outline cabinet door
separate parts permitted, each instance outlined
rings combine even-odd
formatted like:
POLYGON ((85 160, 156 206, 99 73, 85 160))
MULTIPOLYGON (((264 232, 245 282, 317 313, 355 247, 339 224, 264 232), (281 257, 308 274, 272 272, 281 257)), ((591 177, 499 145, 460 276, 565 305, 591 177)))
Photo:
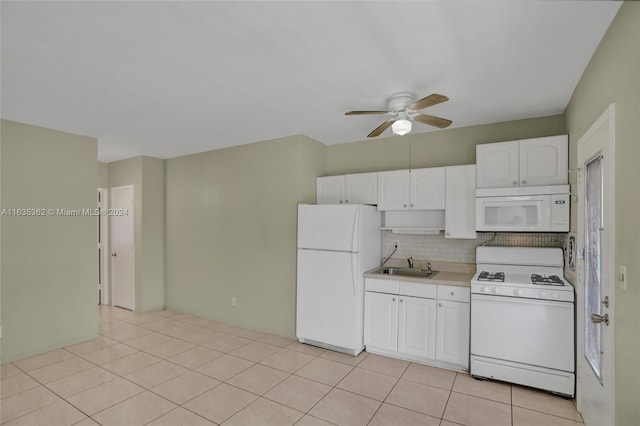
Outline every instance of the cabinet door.
POLYGON ((444 210, 445 206, 445 167, 438 167, 436 168, 416 169, 410 171, 410 208, 414 210, 444 210))
POLYGON ((378 210, 407 210, 409 207, 409 195, 410 179, 408 170, 400 170, 396 171, 378 172, 378 210))
POLYGON ((345 196, 345 175, 336 176, 318 177, 316 186, 317 204, 336 204, 343 203, 345 196))
POLYGON ((552 185, 559 184, 568 184, 568 139, 567 135, 522 140, 520 142, 520 186, 526 186, 552 185))
POLYGON ((367 291, 365 294, 365 301, 364 342, 366 347, 373 347, 390 351, 397 351, 398 309, 398 295, 371 292, 367 291))
POLYGON ((519 141, 504 142, 476 145, 477 183, 477 188, 487 188, 502 187, 519 186, 519 141))
POLYGON ((435 359, 436 330, 436 301, 433 299, 428 299, 404 296, 399 296, 398 345, 398 352, 405 354, 418 356, 424 358, 435 359))
POLYGON ((466 165, 462 166, 454 166, 446 168, 445 203, 445 237, 450 238, 473 239, 478 238, 475 229, 475 209, 476 169, 476 165, 466 165))
POLYGON ((368 173, 352 174, 346 175, 346 185, 345 202, 355 204, 377 204, 377 199, 378 195, 377 188, 377 173, 368 173))
POLYGON ((470 307, 469 303, 446 301, 439 300, 437 308, 437 324, 436 359, 442 361, 462 366, 468 369, 469 361, 469 343, 470 307))

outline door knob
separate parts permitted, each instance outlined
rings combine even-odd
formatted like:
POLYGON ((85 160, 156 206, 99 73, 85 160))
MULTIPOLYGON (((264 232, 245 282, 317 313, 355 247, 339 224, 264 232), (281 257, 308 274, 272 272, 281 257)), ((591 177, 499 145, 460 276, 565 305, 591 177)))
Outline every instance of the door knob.
POLYGON ((593 323, 603 323, 608 326, 609 325, 609 321, 608 314, 603 315, 593 314, 592 313, 591 319, 593 323))

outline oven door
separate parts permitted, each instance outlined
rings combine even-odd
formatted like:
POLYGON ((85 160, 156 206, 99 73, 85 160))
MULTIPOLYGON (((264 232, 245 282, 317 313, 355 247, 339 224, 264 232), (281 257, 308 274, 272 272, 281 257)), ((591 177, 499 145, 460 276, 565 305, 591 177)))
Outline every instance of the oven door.
POLYGON ((574 322, 573 303, 509 297, 473 294, 471 304, 471 353, 475 355, 571 372, 575 371, 574 366, 574 322))

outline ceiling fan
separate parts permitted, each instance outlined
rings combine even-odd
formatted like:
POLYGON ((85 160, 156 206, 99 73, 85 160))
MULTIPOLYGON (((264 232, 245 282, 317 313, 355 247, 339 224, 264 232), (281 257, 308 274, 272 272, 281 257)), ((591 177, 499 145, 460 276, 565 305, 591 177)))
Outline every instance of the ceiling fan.
POLYGON ((390 125, 394 134, 403 135, 411 131, 412 125, 411 121, 417 121, 422 123, 440 128, 445 128, 452 124, 451 120, 420 113, 419 110, 450 100, 446 96, 438 94, 432 94, 419 100, 415 101, 415 96, 410 93, 402 92, 393 95, 387 99, 387 111, 349 111, 344 115, 366 115, 370 114, 389 115, 393 117, 384 122, 370 133, 367 137, 371 138, 376 137, 383 133, 390 125))

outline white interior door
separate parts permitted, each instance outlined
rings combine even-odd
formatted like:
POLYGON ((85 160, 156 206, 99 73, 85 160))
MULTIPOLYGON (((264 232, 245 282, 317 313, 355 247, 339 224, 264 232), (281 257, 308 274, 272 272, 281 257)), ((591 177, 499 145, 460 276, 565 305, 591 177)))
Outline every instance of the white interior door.
POLYGON ((97 216, 98 236, 98 280, 99 304, 110 304, 109 269, 109 260, 110 256, 109 245, 109 217, 106 213, 108 212, 108 188, 98 188, 98 208, 101 214, 97 216))
POLYGON ((578 366, 577 389, 577 405, 586 425, 614 425, 613 359, 613 318, 615 281, 614 264, 614 127, 614 107, 613 103, 578 141, 578 226, 577 230, 578 248, 584 248, 584 255, 579 257, 577 264, 578 272, 576 291, 578 299, 577 306, 577 360, 578 366))
POLYGON ((111 189, 111 211, 115 214, 111 214, 111 255, 113 294, 113 305, 128 309, 135 310, 135 283, 134 242, 134 186, 128 186, 116 187, 111 189))

